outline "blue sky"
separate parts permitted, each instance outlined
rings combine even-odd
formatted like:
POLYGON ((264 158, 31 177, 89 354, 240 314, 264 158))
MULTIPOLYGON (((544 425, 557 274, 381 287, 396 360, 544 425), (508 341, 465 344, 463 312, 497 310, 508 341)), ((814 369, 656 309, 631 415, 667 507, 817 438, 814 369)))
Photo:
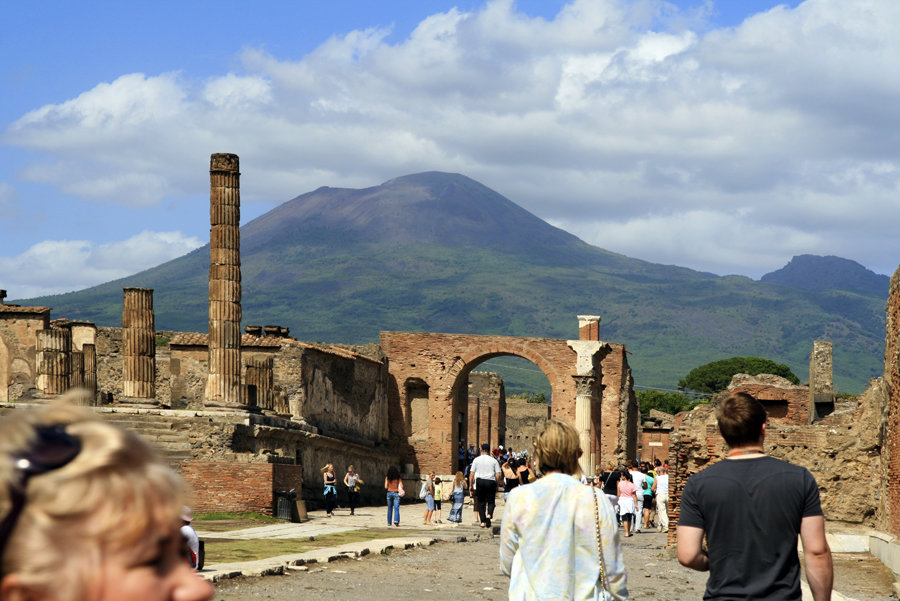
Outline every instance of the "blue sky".
POLYGON ((638 258, 719 273, 757 277, 804 253, 849 257, 880 273, 892 273, 900 260, 900 239, 893 231, 900 215, 900 40, 900 4, 891 0, 809 0, 805 2, 620 0, 451 2, 316 2, 206 3, 4 2, 0 58, 0 285, 14 298, 69 291, 114 279, 174 258, 205 242, 208 234, 208 156, 215 151, 241 155, 244 222, 297 195, 321 186, 366 187, 425 169, 462 173, 484 183, 539 216, 595 245, 638 258))

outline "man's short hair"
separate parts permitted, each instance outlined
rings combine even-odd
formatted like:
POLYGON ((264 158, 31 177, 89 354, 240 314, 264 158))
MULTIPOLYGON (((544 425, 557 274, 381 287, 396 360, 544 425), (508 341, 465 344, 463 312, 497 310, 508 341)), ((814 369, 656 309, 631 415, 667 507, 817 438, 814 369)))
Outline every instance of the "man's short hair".
POLYGON ((761 429, 767 418, 766 410, 761 403, 749 394, 742 392, 738 392, 727 397, 719 403, 716 412, 719 430, 729 447, 739 447, 758 443, 761 433, 761 429))
POLYGON ((481 445, 481 449, 484 451, 490 451, 490 447, 488 443, 484 443, 481 445))

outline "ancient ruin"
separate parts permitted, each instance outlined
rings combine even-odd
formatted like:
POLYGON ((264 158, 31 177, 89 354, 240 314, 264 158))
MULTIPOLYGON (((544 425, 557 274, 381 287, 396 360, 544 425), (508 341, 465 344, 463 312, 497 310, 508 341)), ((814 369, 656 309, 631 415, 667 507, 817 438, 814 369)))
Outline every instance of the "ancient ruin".
MULTIPOLYGON (((302 342, 278 325, 248 325, 242 334, 239 159, 233 154, 213 154, 210 163, 210 231, 209 320, 207 332, 156 331, 152 289, 128 288, 123 293, 122 327, 99 327, 87 322, 50 319, 50 308, 9 305, 0 290, 0 412, 47 401, 74 387, 86 389, 96 411, 135 430, 155 443, 194 487, 194 511, 273 511, 279 491, 294 489, 313 506, 321 500, 320 467, 332 461, 340 470, 351 462, 369 485, 362 490, 362 502, 383 503, 380 481, 388 465, 399 465, 409 480, 430 470, 448 476, 458 469, 458 446, 482 443, 526 450, 548 416, 566 420, 578 429, 583 450, 582 469, 590 474, 598 465, 635 458, 666 458, 672 465, 670 511, 677 520, 679 494, 688 476, 724 456, 710 404, 676 416, 654 415, 642 425, 624 344, 600 340, 600 317, 579 315, 575 340, 448 333, 382 332, 379 343, 358 347, 302 342), (506 355, 524 357, 548 376, 553 401, 546 406, 508 398, 497 375, 472 373, 484 361, 506 355)), ((811 354, 809 386, 796 386, 773 376, 735 376, 729 390, 746 390, 764 402, 770 414, 768 452, 809 468, 820 483, 824 508, 829 521, 871 527, 900 537, 900 393, 900 269, 892 280, 888 307, 884 373, 859 399, 838 399, 834 392, 831 342, 815 340, 811 354), (859 474, 871 476, 859 486, 859 474)))
MULTIPOLYGON (((590 471, 599 460, 623 460, 637 451, 638 412, 624 346, 599 340, 599 317, 579 316, 577 340, 399 332, 382 332, 381 344, 358 348, 306 343, 290 337, 287 327, 248 325, 241 334, 240 188, 239 158, 232 154, 212 154, 210 161, 210 228, 209 321, 207 333, 156 331, 152 289, 126 288, 123 292, 122 327, 99 327, 89 323, 50 319, 50 308, 6 305, 0 293, 0 397, 4 411, 55 397, 74 387, 85 388, 96 410, 155 441, 194 487, 196 510, 272 511, 278 490, 296 489, 313 505, 321 500, 318 468, 326 463, 354 464, 365 481, 377 483, 389 464, 400 465, 408 479, 430 470, 449 475, 457 470, 458 445, 488 443, 493 447, 505 443, 508 432, 524 450, 548 413, 577 425, 584 448, 583 468, 590 471), (528 358, 546 374, 552 388, 552 404, 529 408, 530 433, 509 432, 503 382, 495 375, 470 373, 480 363, 505 354, 528 358)), ((380 498, 381 489, 374 485, 362 495, 373 502, 380 498)))

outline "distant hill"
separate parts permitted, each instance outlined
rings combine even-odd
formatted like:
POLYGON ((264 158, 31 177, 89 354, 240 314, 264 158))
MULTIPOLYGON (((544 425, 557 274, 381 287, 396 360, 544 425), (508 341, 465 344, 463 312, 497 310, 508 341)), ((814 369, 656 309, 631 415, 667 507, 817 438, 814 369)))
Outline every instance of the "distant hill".
POLYGON ((784 267, 761 277, 761 282, 812 290, 843 290, 860 294, 887 298, 890 282, 889 276, 874 273, 855 261, 833 256, 800 255, 795 257, 784 267))
MULTIPOLYGON (((709 361, 734 356, 757 355, 787 364, 803 379, 808 372, 808 355, 814 339, 825 338, 835 342, 835 379, 840 390, 860 392, 881 371, 885 328, 884 304, 888 294, 848 289, 844 279, 819 289, 757 281, 737 276, 722 277, 674 266, 649 263, 594 247, 543 221, 487 187, 459 174, 432 172, 400 177, 367 189, 321 188, 295 198, 241 227, 244 323, 285 325, 300 340, 359 344, 378 340, 381 329, 571 338, 577 336, 577 314, 602 315, 601 338, 626 344, 637 385, 671 387, 691 369, 709 361)), ((53 307, 53 316, 90 320, 105 326, 121 324, 122 286, 153 287, 156 322, 159 329, 206 331, 209 247, 205 247, 133 276, 77 292, 19 302, 53 307)))

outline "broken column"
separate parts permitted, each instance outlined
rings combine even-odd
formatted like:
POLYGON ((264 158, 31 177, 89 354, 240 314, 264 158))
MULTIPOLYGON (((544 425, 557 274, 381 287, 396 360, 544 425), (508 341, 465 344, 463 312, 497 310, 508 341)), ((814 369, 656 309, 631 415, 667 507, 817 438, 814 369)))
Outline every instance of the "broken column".
POLYGON ((85 343, 82 348, 84 367, 84 387, 89 393, 94 404, 96 404, 97 384, 96 359, 96 349, 95 344, 91 344, 85 343))
POLYGON ((817 340, 813 342, 813 347, 810 357, 809 389, 810 395, 809 401, 810 415, 810 423, 816 419, 833 412, 835 399, 833 380, 833 342, 817 340))
POLYGON ((70 361, 71 333, 65 329, 43 329, 37 331, 36 359, 37 373, 36 385, 39 394, 54 396, 68 391, 71 370, 70 361))
POLYGON ((156 374, 155 351, 155 319, 153 309, 153 290, 142 288, 124 288, 124 303, 122 319, 123 335, 123 401, 127 403, 148 404, 158 404, 155 398, 155 380, 156 374))
POLYGON ((204 402, 206 406, 226 408, 243 408, 241 389, 241 281, 239 232, 240 210, 239 181, 239 157, 234 154, 212 154, 210 162, 210 224, 209 324, 208 347, 208 376, 204 402))

